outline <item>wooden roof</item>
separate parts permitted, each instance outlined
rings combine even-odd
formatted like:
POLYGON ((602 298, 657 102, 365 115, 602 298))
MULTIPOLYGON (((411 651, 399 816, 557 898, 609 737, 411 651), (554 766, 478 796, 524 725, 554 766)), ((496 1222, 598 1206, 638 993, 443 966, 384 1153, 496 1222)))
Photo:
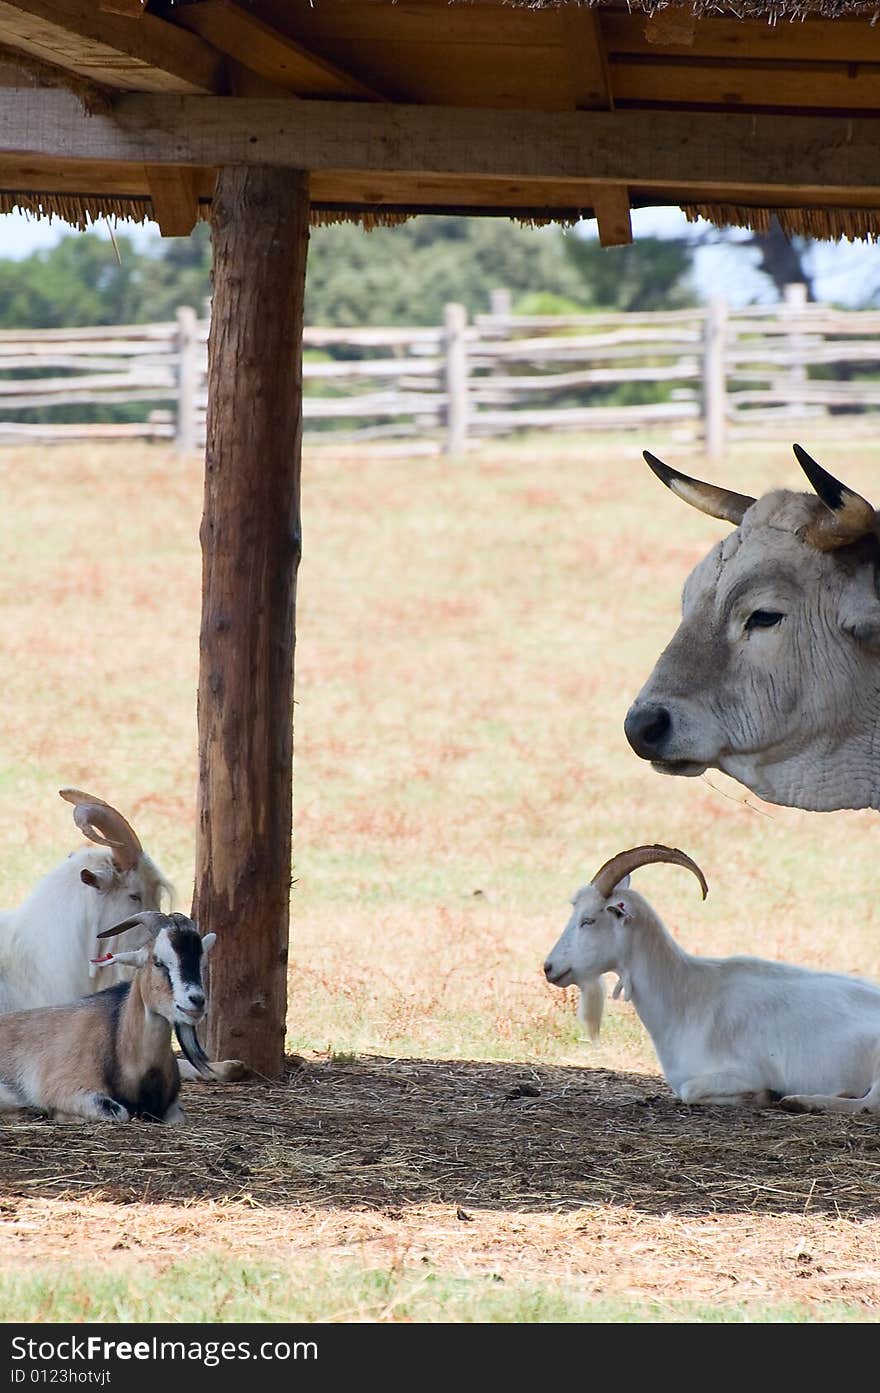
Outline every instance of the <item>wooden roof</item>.
POLYGON ((502 3, 498 0, 147 0, 0 0, 0 211, 20 205, 81 221, 107 213, 157 219, 165 233, 185 232, 209 209, 216 168, 223 163, 275 163, 312 170, 312 203, 318 221, 348 216, 390 221, 418 210, 502 213, 537 220, 597 215, 605 242, 626 241, 633 206, 669 204, 725 222, 761 224, 778 211, 789 229, 817 235, 873 235, 880 227, 880 31, 874 5, 767 0, 722 3, 668 5, 651 14, 623 4, 502 3))

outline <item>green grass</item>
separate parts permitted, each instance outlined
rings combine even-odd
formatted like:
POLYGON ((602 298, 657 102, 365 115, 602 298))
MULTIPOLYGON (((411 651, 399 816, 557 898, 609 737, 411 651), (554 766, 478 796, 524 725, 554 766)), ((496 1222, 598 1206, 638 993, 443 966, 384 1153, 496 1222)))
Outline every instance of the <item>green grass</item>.
POLYGON ((0 1274, 0 1297, 6 1322, 282 1322, 346 1322, 367 1320, 466 1323, 646 1323, 695 1322, 724 1323, 773 1323, 856 1322, 874 1319, 863 1307, 832 1301, 820 1305, 756 1303, 715 1304, 680 1301, 603 1300, 589 1296, 573 1281, 537 1282, 505 1281, 500 1274, 457 1278, 439 1272, 316 1263, 289 1268, 217 1258, 197 1264, 177 1263, 156 1276, 141 1265, 108 1273, 104 1268, 44 1268, 34 1273, 0 1274))

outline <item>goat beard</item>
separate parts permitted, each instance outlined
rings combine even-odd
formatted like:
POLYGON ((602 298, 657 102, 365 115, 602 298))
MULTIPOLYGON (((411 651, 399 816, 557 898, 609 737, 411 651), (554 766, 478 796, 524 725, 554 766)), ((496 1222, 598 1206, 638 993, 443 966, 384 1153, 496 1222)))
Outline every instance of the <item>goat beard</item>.
POLYGON ((203 1050, 197 1037, 195 1028, 192 1024, 177 1023, 174 1027, 176 1038, 183 1053, 186 1058, 202 1077, 213 1079, 217 1077, 211 1068, 207 1057, 203 1050))

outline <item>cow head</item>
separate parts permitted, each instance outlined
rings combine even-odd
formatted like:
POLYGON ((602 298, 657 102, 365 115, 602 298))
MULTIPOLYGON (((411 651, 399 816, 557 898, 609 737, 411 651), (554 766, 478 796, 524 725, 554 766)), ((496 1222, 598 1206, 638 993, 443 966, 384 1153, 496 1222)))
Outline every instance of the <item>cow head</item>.
POLYGON ((673 492, 701 510, 735 524, 736 530, 712 549, 685 582, 680 626, 627 714, 624 731, 634 751, 661 772, 695 777, 710 767, 721 769, 769 802, 816 810, 880 806, 880 625, 878 517, 871 505, 820 468, 798 445, 794 451, 814 490, 811 495, 777 490, 757 500, 687 478, 646 453, 648 465, 673 492))

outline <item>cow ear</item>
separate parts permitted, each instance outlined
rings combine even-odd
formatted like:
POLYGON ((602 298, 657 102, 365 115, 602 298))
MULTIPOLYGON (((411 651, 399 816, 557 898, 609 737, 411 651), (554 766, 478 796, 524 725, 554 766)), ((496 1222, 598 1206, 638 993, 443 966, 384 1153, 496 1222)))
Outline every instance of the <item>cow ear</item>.
POLYGON ((871 649, 880 649, 880 600, 870 594, 849 592, 844 596, 840 617, 843 630, 857 642, 871 649))

